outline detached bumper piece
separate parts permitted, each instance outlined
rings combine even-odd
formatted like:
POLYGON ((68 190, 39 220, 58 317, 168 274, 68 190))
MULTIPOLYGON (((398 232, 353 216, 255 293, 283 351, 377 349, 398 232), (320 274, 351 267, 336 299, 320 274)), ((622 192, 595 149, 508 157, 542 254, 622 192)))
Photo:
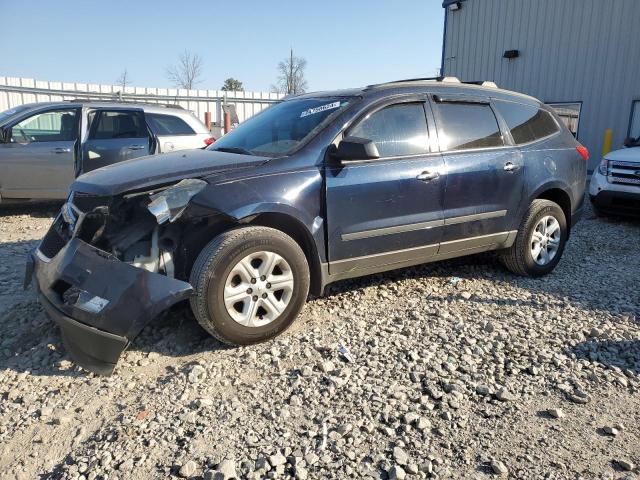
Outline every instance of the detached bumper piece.
POLYGON ((34 264, 27 263, 27 277, 32 270, 40 294, 39 298, 48 315, 60 326, 65 346, 75 362, 90 371, 107 375, 112 372, 122 351, 128 346, 150 320, 173 305, 190 297, 193 287, 188 283, 144 270, 120 261, 115 256, 91 246, 75 237, 50 260, 38 250, 31 255, 34 264))

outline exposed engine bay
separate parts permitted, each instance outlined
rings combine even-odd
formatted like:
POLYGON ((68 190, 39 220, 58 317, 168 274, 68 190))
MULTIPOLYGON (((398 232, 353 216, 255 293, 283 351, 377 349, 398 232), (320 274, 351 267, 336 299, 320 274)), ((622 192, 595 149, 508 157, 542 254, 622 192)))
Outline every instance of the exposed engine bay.
MULTIPOLYGON (((113 255, 119 260, 150 272, 163 274, 171 278, 176 278, 176 259, 182 239, 183 227, 175 222, 181 217, 192 197, 202 189, 206 183, 200 180, 187 179, 172 186, 164 187, 149 191, 130 193, 115 197, 101 197, 89 196, 79 193, 72 193, 67 203, 63 206, 61 216, 63 221, 58 226, 58 233, 67 241, 75 237, 97 248, 113 255)), ((182 260, 184 263, 186 251, 182 251, 182 260)), ((185 272, 178 276, 184 278, 185 272)))

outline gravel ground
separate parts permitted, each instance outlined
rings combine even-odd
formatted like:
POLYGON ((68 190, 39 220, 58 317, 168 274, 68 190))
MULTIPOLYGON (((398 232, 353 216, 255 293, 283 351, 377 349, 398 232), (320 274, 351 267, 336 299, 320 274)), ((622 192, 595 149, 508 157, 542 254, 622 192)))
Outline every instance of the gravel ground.
POLYGON ((576 227, 560 265, 552 275, 537 280, 514 277, 485 256, 445 262, 337 284, 326 298, 309 301, 292 330, 272 342, 245 348, 226 348, 206 335, 184 309, 175 310, 153 322, 123 356, 113 376, 107 378, 91 375, 70 363, 58 333, 29 292, 22 292, 23 256, 48 229, 53 208, 0 210, 0 478, 142 479, 147 478, 475 478, 637 478, 640 455, 640 220, 598 220, 591 213, 576 227))

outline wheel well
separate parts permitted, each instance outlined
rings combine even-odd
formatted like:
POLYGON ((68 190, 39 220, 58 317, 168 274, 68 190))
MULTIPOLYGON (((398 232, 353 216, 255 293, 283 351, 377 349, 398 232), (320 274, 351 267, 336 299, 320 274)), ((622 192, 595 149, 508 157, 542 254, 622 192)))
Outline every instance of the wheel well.
POLYGON ((555 188, 554 189, 550 189, 543 192, 537 196, 537 199, 543 199, 552 201, 558 204, 562 209, 565 215, 566 220, 568 229, 570 230, 571 222, 571 214, 572 210, 571 205, 571 200, 568 194, 561 189, 555 188))
POLYGON ((307 259, 310 271, 310 291, 313 295, 320 296, 322 292, 321 267, 317 250, 315 243, 311 235, 302 223, 288 215, 275 213, 263 213, 251 220, 247 225, 255 225, 273 228, 281 231, 293 238, 303 251, 307 259))

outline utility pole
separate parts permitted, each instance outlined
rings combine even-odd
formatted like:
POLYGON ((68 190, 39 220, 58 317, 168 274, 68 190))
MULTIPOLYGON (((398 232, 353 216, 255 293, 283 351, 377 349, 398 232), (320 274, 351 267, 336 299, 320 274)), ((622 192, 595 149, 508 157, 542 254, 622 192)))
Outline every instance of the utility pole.
POLYGON ((289 78, 288 93, 291 94, 295 93, 294 78, 293 54, 293 50, 291 47, 290 52, 290 61, 289 68, 290 66, 289 78))

